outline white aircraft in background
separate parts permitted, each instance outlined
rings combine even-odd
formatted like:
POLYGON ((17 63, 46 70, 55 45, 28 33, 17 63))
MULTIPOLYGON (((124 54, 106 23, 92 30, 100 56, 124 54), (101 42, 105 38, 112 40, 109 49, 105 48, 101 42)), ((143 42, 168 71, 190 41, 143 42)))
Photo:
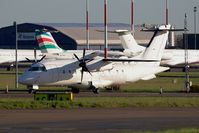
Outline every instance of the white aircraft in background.
MULTIPOLYGON (((129 57, 134 57, 144 52, 146 48, 146 47, 138 45, 138 44, 135 40, 130 31, 126 30, 115 30, 117 31, 112 31, 112 33, 118 33, 120 39, 122 43, 122 45, 124 49, 124 55, 128 56, 129 57)), ((184 64, 185 62, 185 50, 181 49, 165 49, 161 60, 161 65, 170 66, 174 66, 180 64, 184 64)), ((188 50, 188 63, 191 64, 198 63, 199 61, 199 50, 188 50)))
MULTIPOLYGON (((17 58, 18 61, 27 61, 26 57, 27 58, 31 60, 33 60, 41 58, 43 56, 40 50, 37 50, 36 55, 34 51, 35 50, 17 50, 18 55, 17 58)), ((5 63, 11 63, 15 62, 16 58, 15 49, 0 49, 0 64, 5 63)))
POLYGON ((38 86, 52 85, 53 86, 67 86, 71 88, 73 92, 77 92, 81 89, 91 89, 94 93, 98 93, 98 88, 103 88, 109 86, 119 85, 140 80, 147 80, 155 78, 155 74, 162 72, 169 69, 168 67, 161 67, 160 62, 168 37, 168 30, 170 30, 170 25, 163 25, 156 29, 155 30, 154 36, 150 42, 144 53, 140 54, 138 58, 126 59, 117 58, 111 59, 105 59, 100 56, 98 56, 91 60, 85 58, 85 49, 82 56, 81 60, 75 53, 74 56, 77 59, 57 60, 44 60, 40 62, 33 64, 30 69, 25 72, 19 79, 19 83, 32 87, 32 89, 38 89, 38 86))
MULTIPOLYGON (((82 50, 64 50, 58 46, 58 45, 54 39, 50 31, 42 30, 36 30, 36 37, 39 47, 39 49, 42 51, 40 52, 46 55, 45 59, 75 59, 74 54, 75 53, 78 57, 82 57, 82 50)), ((92 58, 96 56, 104 56, 104 52, 100 50, 87 50, 86 53, 85 52, 87 58, 92 58)), ((118 57, 123 56, 125 55, 121 52, 113 51, 109 51, 109 56, 112 57, 118 57)), ((52 31, 55 32, 57 31, 52 31)))
MULTIPOLYGON (((29 60, 33 61, 37 59, 39 59, 45 55, 47 56, 44 58, 53 59, 68 59, 75 58, 72 53, 76 53, 78 56, 82 56, 82 50, 64 50, 59 47, 52 36, 50 32, 41 31, 37 30, 36 33, 36 37, 39 44, 39 46, 40 50, 22 50, 18 49, 17 51, 18 55, 17 57, 17 61, 25 61, 29 60)), ((7 63, 11 63, 15 62, 16 58, 15 55, 16 57, 15 49, 0 49, 0 64, 7 63)), ((102 55, 103 57, 103 52, 101 51, 95 51, 89 50, 88 49, 87 54, 91 56, 102 55)), ((123 53, 121 52, 111 52, 110 50, 110 56, 123 56, 123 53)))

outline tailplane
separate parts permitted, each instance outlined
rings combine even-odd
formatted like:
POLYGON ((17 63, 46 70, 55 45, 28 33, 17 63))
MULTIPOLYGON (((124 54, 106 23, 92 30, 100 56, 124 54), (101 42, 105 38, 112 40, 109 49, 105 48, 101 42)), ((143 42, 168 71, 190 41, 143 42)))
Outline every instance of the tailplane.
POLYGON ((171 25, 164 25, 160 26, 160 27, 153 30, 147 30, 146 33, 147 31, 152 32, 150 31, 154 32, 154 34, 149 43, 145 51, 142 56, 143 56, 143 59, 157 60, 161 60, 163 53, 163 52, 165 48, 168 37, 169 31, 171 27, 171 25))
POLYGON ((51 33, 47 31, 38 30, 34 31, 36 32, 36 36, 39 46, 40 49, 42 53, 59 53, 63 51, 57 44, 53 37, 51 33))
POLYGON ((133 57, 138 55, 144 51, 145 49, 145 47, 138 45, 138 44, 131 33, 131 31, 125 30, 117 30, 115 31, 110 32, 113 33, 117 33, 121 41, 122 45, 124 49, 124 54, 129 57, 133 57))

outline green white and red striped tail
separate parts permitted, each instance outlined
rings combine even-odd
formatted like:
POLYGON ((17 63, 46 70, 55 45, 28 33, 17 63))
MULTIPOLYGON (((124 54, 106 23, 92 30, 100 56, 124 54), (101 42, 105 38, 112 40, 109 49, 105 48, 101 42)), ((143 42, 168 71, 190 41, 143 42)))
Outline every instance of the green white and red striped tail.
POLYGON ((62 50, 57 44, 50 32, 43 31, 37 30, 36 31, 36 38, 38 42, 39 46, 40 49, 42 53, 58 53, 62 52, 62 50))

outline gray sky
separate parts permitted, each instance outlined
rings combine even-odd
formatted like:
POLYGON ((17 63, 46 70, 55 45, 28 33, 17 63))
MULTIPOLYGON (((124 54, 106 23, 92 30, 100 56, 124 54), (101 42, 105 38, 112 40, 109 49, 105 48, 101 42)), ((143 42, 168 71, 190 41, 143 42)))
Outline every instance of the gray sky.
MULTIPOLYGON (((66 23, 70 22, 79 23, 85 23, 85 0, 0 0, 0 27, 11 25, 15 20, 18 23, 30 22, 35 23, 49 22, 52 23, 66 23)), ((135 24, 141 24, 145 23, 148 24, 161 24, 165 22, 165 0, 135 0, 135 24)), ((174 25, 178 28, 182 28, 184 24, 184 15, 186 11, 188 18, 188 27, 192 32, 194 23, 193 20, 194 16, 193 11, 193 7, 197 6, 199 10, 199 4, 199 0, 169 0, 169 22, 174 25)), ((130 23, 130 14, 131 0, 108 0, 108 21, 116 23, 130 23)), ((90 12, 90 21, 94 23, 103 23, 103 4, 104 0, 90 0, 89 4, 90 12)), ((199 24, 199 12, 198 10, 197 17, 197 23, 199 24)), ((199 32, 199 25, 197 27, 197 32, 199 32)))

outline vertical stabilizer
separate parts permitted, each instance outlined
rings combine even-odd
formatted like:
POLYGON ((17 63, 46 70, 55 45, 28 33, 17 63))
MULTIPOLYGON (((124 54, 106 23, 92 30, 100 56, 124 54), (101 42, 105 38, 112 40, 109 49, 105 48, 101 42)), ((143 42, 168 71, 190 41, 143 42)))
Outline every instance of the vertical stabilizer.
POLYGON ((145 50, 145 47, 138 45, 138 44, 134 38, 130 31, 126 30, 116 30, 116 33, 118 33, 118 35, 121 41, 122 45, 123 46, 125 55, 131 56, 135 56, 139 54, 145 50))
POLYGON ((36 36, 39 46, 40 49, 42 53, 59 53, 63 51, 57 44, 50 32, 48 32, 44 31, 36 30, 36 36))
MULTIPOLYGON (((154 60, 161 60, 168 38, 169 31, 171 27, 171 25, 163 25, 158 28, 154 30, 153 29, 154 33, 154 34, 150 41, 146 50, 144 54, 143 55, 143 59, 154 60)), ((151 31, 150 29, 149 31, 151 31)))

